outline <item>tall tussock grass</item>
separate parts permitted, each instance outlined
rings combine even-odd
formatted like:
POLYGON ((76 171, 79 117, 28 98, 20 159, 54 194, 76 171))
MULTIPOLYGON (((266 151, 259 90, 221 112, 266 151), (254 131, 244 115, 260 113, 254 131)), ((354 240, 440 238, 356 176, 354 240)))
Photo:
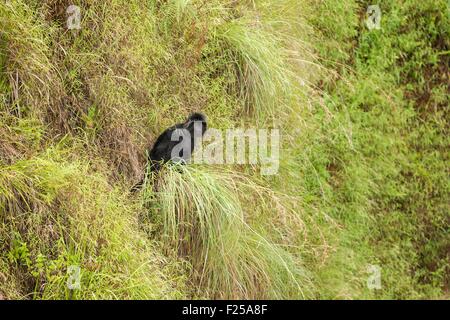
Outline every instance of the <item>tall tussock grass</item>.
POLYGON ((164 269, 165 260, 153 244, 140 231, 134 213, 138 209, 125 202, 125 198, 117 188, 110 187, 101 175, 89 173, 88 167, 76 161, 69 161, 63 157, 63 150, 49 149, 45 154, 26 160, 18 161, 12 165, 0 166, 0 249, 2 253, 0 260, 0 276, 2 283, 15 284, 12 286, 0 285, 1 298, 78 299, 149 299, 182 297, 176 288, 177 284, 166 277, 164 269), (69 290, 68 284, 71 267, 79 268, 81 276, 78 289, 69 290))
POLYGON ((367 2, 353 0, 9 0, 0 2, 0 299, 26 298, 41 299, 273 298, 441 298, 449 288, 448 239, 448 80, 445 73, 449 58, 447 5, 445 0, 427 1, 412 0, 378 1, 382 12, 381 30, 369 30, 364 23, 367 2), (281 130, 279 175, 259 177, 257 166, 191 166, 166 168, 142 193, 131 195, 127 190, 142 176, 146 151, 163 130, 195 111, 206 113, 209 127, 225 130, 238 127, 281 130), (77 5, 81 12, 80 30, 67 29, 68 6, 77 5), (69 267, 80 266, 82 288, 71 291, 67 285, 69 267), (382 289, 372 290, 367 284, 369 266, 380 266, 382 289))
POLYGON ((49 25, 33 10, 33 6, 21 0, 15 0, 0 4, 0 19, 1 23, 0 34, 0 50, 5 60, 5 66, 4 75, 10 85, 10 98, 12 110, 19 116, 31 114, 41 119, 67 128, 66 119, 67 111, 62 107, 64 93, 59 72, 52 61, 52 52, 51 39, 55 34, 55 28, 49 25))
POLYGON ((252 20, 246 20, 242 18, 239 20, 233 20, 219 26, 214 35, 217 41, 221 42, 220 46, 225 48, 226 52, 228 51, 230 61, 235 66, 237 82, 235 88, 239 96, 245 103, 245 111, 249 114, 255 115, 260 121, 269 118, 273 118, 277 108, 282 108, 286 102, 282 99, 286 98, 287 92, 292 86, 290 76, 292 71, 287 67, 285 59, 285 53, 274 38, 272 34, 263 29, 257 22, 252 25, 252 20))
POLYGON ((191 280, 196 289, 196 295, 202 297, 231 299, 284 298, 305 298, 309 292, 309 279, 297 258, 278 245, 266 239, 248 223, 248 213, 243 206, 251 206, 251 203, 244 203, 240 193, 244 187, 256 193, 265 192, 262 188, 233 172, 221 172, 199 167, 168 166, 154 184, 147 187, 145 195, 150 217, 157 224, 158 235, 168 253, 176 253, 179 257, 188 261, 192 267, 191 280))

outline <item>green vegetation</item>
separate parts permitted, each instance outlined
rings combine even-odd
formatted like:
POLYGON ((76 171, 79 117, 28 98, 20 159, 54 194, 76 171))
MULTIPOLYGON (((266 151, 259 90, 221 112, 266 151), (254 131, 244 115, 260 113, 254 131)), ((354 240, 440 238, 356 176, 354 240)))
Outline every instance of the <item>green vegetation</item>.
POLYGON ((187 258, 192 268, 192 275, 202 292, 206 292, 206 297, 221 298, 231 297, 236 298, 304 298, 309 285, 307 277, 299 262, 281 248, 269 242, 246 222, 246 211, 240 203, 252 206, 250 201, 239 197, 240 193, 258 194, 262 201, 276 201, 270 194, 266 195, 268 191, 235 173, 223 171, 216 172, 202 168, 194 168, 180 168, 181 172, 170 168, 158 184, 156 191, 145 194, 151 214, 156 215, 149 220, 160 220, 160 238, 166 247, 167 252, 175 251, 178 255, 187 258))
POLYGON ((364 22, 369 1, 343 0, 241 0, 117 0, 109 1, 13 0, 0 3, 0 299, 181 299, 185 298, 362 299, 387 299, 448 298, 450 246, 448 123, 449 8, 446 1, 376 1, 382 12, 381 29, 368 30, 364 22), (145 165, 145 149, 161 131, 194 110, 206 113, 212 127, 222 129, 237 127, 280 128, 282 139, 279 175, 261 177, 259 166, 169 166, 140 193, 130 195, 129 188, 139 179, 145 165), (68 30, 66 8, 73 4, 81 8, 81 30, 68 30), (69 266, 80 266, 81 290, 68 290, 69 266), (381 289, 369 289, 370 265, 381 267, 381 289))

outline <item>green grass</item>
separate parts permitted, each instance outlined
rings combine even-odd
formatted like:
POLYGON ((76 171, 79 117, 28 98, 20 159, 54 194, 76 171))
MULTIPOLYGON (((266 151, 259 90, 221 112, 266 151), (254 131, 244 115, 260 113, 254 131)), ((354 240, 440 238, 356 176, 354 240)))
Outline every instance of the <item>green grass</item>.
POLYGON ((197 294, 204 297, 235 299, 240 297, 248 299, 263 298, 279 299, 284 298, 305 298, 309 293, 310 282, 299 260, 295 261, 291 255, 281 247, 270 242, 255 230, 249 223, 254 213, 243 208, 252 205, 239 195, 244 189, 251 194, 259 194, 263 200, 266 190, 233 172, 214 171, 204 168, 169 167, 162 173, 160 178, 155 181, 155 185, 148 185, 144 198, 149 208, 149 219, 157 221, 158 236, 168 252, 174 252, 179 256, 188 260, 192 268, 191 280, 196 289, 197 294))
POLYGON ((382 299, 448 298, 449 272, 448 94, 449 32, 447 1, 378 1, 382 11, 381 30, 367 30, 363 20, 369 1, 343 0, 313 1, 275 0, 239 1, 217 0, 121 1, 54 1, 14 0, 0 5, 0 299, 164 299, 169 298, 382 299), (134 195, 127 191, 143 175, 146 148, 163 129, 185 118, 192 110, 207 113, 211 127, 225 129, 236 127, 279 128, 282 136, 279 175, 260 177, 258 166, 207 166, 169 167, 142 192, 134 195), (82 30, 67 31, 65 9, 72 3, 82 8, 82 30), (81 266, 81 290, 70 291, 67 286, 69 266, 81 266), (370 290, 367 286, 370 264, 381 267, 381 290, 370 290))
POLYGON ((344 228, 339 234, 340 245, 335 256, 320 274, 325 286, 321 291, 327 297, 440 298, 448 285, 448 173, 445 168, 448 129, 444 123, 448 122, 448 97, 440 68, 448 63, 448 20, 445 15, 446 2, 427 3, 402 3, 379 2, 383 13, 381 30, 368 31, 358 17, 358 12, 364 12, 365 4, 348 19, 324 20, 331 7, 335 13, 353 7, 352 1, 338 2, 331 1, 317 6, 320 19, 313 16, 311 20, 322 32, 322 36, 334 40, 321 42, 318 48, 325 52, 338 43, 343 44, 330 54, 337 63, 339 74, 331 77, 324 87, 325 94, 321 104, 327 108, 325 112, 319 110, 313 117, 323 120, 319 130, 308 143, 310 168, 304 168, 308 190, 318 190, 313 205, 330 214, 344 228), (383 290, 364 293, 364 283, 357 277, 362 277, 367 264, 376 264, 382 268, 383 290), (352 71, 339 67, 343 63, 351 65, 352 71), (348 37, 353 37, 352 46, 347 48, 348 37), (340 132, 341 126, 347 133, 347 137, 340 132), (329 109, 333 115, 332 119, 327 115, 329 109), (348 271, 346 277, 343 269, 348 271))
POLYGON ((66 283, 68 279, 67 268, 72 265, 80 267, 83 290, 75 291, 71 298, 84 299, 154 299, 182 297, 182 294, 175 289, 176 279, 167 278, 164 265, 165 259, 159 252, 154 243, 148 240, 140 230, 134 213, 139 208, 128 203, 121 190, 109 188, 105 178, 98 174, 89 173, 88 167, 77 161, 69 161, 60 157, 63 150, 50 149, 39 157, 18 161, 14 165, 2 167, 0 171, 1 187, 0 191, 1 227, 0 237, 2 246, 1 275, 7 280, 3 283, 17 283, 13 288, 2 288, 2 294, 12 298, 66 299, 70 296, 66 283))

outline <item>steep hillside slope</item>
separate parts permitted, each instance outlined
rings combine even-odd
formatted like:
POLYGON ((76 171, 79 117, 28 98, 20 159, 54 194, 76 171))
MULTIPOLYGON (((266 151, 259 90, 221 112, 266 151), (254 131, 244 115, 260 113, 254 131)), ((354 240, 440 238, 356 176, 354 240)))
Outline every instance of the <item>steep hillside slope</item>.
POLYGON ((445 1, 380 1, 381 29, 369 30, 365 24, 368 1, 251 0, 115 0, 111 1, 87 0, 13 0, 0 3, 0 299, 102 299, 266 298, 281 299, 442 298, 447 294, 449 277, 448 90, 449 40, 448 9, 445 1), (183 120, 194 110, 207 114, 210 128, 225 130, 234 128, 279 129, 281 137, 277 175, 261 175, 262 164, 193 164, 182 168, 167 166, 156 181, 148 181, 144 191, 134 194, 128 191, 144 174, 146 151, 163 129, 183 120), (370 286, 380 276, 382 286, 370 286))

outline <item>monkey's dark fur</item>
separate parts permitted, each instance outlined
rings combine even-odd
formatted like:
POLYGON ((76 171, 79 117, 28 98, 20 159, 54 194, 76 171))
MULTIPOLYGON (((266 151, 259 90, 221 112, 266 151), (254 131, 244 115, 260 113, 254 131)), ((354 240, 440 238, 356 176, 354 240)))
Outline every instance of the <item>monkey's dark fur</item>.
MULTIPOLYGON (((157 139, 149 153, 149 170, 146 171, 155 173, 159 171, 163 164, 171 160, 178 162, 185 163, 189 160, 197 143, 196 138, 203 136, 207 129, 207 120, 205 115, 201 113, 192 113, 185 122, 177 124, 165 130, 157 139), (182 147, 175 160, 173 157, 173 150, 178 144, 178 148, 182 147), (187 154, 183 154, 183 150, 191 150, 187 154), (174 142, 172 137, 178 137, 178 140, 174 139, 174 142)), ((132 192, 138 191, 142 186, 146 178, 144 178, 132 188, 132 192)))

